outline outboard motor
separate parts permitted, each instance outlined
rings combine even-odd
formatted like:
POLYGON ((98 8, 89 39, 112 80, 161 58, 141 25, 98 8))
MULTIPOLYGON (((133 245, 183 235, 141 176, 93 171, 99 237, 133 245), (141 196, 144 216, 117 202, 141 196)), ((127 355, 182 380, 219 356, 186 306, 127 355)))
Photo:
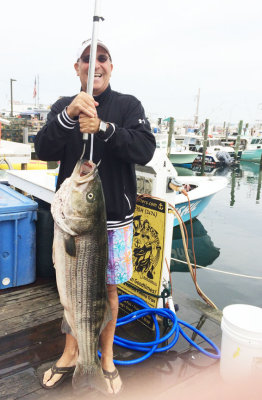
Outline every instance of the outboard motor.
POLYGON ((228 152, 222 151, 218 151, 216 154, 216 156, 220 163, 222 163, 226 165, 232 165, 234 163, 234 159, 230 156, 228 152))

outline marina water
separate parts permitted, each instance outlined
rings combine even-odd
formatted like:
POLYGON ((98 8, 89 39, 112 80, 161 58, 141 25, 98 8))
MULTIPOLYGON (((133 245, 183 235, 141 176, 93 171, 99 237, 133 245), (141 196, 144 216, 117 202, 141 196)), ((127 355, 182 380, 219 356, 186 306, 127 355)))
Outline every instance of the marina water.
MULTIPOLYGON (((206 268, 197 268, 197 281, 203 291, 221 310, 226 306, 234 303, 247 304, 262 307, 262 279, 253 279, 240 276, 245 275, 262 278, 262 195, 261 184, 262 172, 258 163, 241 162, 239 166, 232 168, 221 168, 205 173, 206 175, 210 174, 224 176, 228 179, 227 187, 215 195, 207 207, 193 222, 195 252, 196 256, 196 264, 206 268), (225 274, 214 270, 230 272, 236 275, 225 274)), ((186 264, 176 261, 172 261, 171 266, 174 300, 176 287, 182 289, 184 293, 195 299, 201 300, 197 293, 186 264)), ((185 260, 184 252, 179 227, 173 229, 172 257, 181 260, 185 260)), ((190 224, 186 223, 189 239, 189 253, 191 262, 193 261, 192 254, 190 224)), ((178 175, 198 174, 191 170, 179 168, 178 175)))

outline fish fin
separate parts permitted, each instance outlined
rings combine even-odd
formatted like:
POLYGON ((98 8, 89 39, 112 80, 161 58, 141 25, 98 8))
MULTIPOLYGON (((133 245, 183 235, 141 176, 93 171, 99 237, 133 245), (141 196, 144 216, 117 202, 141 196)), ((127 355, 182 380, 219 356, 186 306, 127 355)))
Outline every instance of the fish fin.
POLYGON ((65 236, 64 239, 65 250, 67 254, 73 257, 77 256, 76 255, 76 251, 75 238, 73 236, 69 235, 67 236, 65 236))
POLYGON ((106 302, 106 307, 105 309, 103 321, 100 329, 100 334, 111 319, 112 321, 112 314, 110 304, 108 300, 106 302))
POLYGON ((71 334, 69 335, 74 336, 72 332, 72 330, 66 318, 65 313, 64 311, 64 313, 61 325, 61 329, 62 333, 67 334, 71 334))
POLYGON ((107 384, 106 383, 103 372, 99 361, 90 371, 89 369, 85 371, 82 365, 77 362, 72 381, 73 389, 81 394, 81 391, 86 391, 87 388, 91 388, 96 389, 104 394, 108 394, 107 384))

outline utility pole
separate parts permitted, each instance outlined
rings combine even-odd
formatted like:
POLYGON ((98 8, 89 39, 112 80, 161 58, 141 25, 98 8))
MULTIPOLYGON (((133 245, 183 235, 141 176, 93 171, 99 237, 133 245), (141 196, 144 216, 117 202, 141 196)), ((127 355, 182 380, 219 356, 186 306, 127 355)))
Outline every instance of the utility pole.
POLYGON ((12 79, 11 77, 10 81, 10 85, 11 97, 11 109, 10 116, 13 117, 13 82, 17 80, 16 79, 12 79))
POLYGON ((194 128, 196 124, 198 124, 199 113, 199 109, 200 93, 200 87, 198 90, 197 99, 197 103, 195 116, 194 121, 194 128))

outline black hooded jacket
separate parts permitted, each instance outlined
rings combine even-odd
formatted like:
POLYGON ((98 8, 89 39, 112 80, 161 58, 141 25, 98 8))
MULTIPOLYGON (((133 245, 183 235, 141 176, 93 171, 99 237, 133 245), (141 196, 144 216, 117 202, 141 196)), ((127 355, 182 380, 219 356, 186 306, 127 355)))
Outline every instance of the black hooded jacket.
MULTIPOLYGON (((97 109, 98 116, 102 121, 113 123, 105 133, 100 132, 94 135, 93 150, 93 155, 92 159, 96 164, 101 160, 99 167, 99 173, 102 183, 105 199, 107 213, 108 229, 124 226, 131 222, 136 202, 136 185, 135 164, 144 165, 150 161, 154 153, 156 145, 154 136, 151 132, 150 126, 145 116, 144 110, 141 104, 134 96, 123 94, 113 91, 110 86, 100 95, 94 98, 100 103, 97 109)), ((80 131, 78 119, 73 120, 68 117, 65 110, 75 97, 62 97, 53 105, 47 118, 47 122, 37 134, 35 140, 35 149, 39 159, 47 161, 60 161, 57 189, 66 178, 70 176, 83 151, 83 136, 80 131)), ((90 159, 90 135, 89 135, 84 158, 90 159)))

